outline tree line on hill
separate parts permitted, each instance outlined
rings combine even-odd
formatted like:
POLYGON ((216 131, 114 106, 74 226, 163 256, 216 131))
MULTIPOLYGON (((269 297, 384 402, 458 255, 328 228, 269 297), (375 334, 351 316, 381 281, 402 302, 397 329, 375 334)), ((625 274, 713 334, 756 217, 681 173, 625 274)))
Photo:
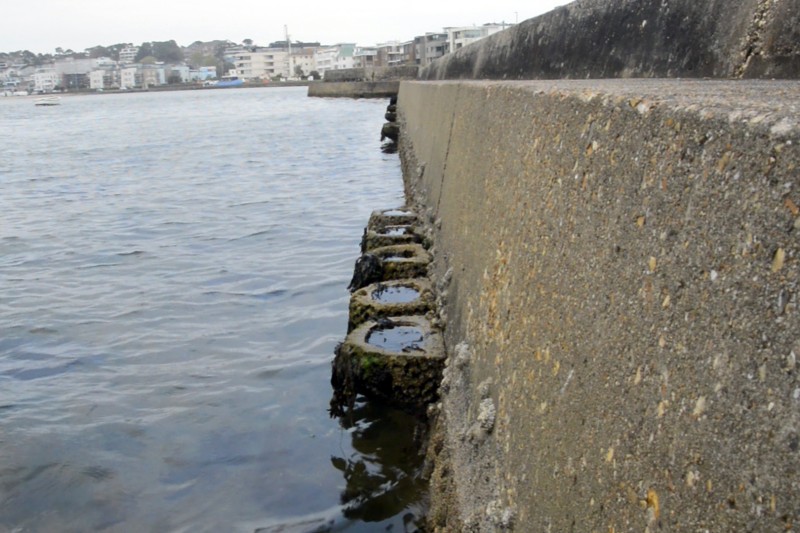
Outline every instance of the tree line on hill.
MULTIPOLYGON (((141 63, 153 63, 157 62, 172 63, 186 63, 193 67, 216 66, 218 72, 226 72, 231 65, 224 64, 224 50, 235 43, 228 41, 219 40, 207 42, 197 41, 186 47, 181 47, 173 40, 147 42, 141 43, 134 62, 141 63)), ((51 62, 57 59, 72 57, 78 59, 107 57, 119 62, 121 52, 130 43, 120 43, 107 46, 98 45, 87 49, 81 52, 76 52, 70 49, 56 48, 54 54, 34 53, 28 50, 24 50, 13 52, 0 52, 0 62, 11 63, 21 63, 34 66, 40 66, 51 62)))

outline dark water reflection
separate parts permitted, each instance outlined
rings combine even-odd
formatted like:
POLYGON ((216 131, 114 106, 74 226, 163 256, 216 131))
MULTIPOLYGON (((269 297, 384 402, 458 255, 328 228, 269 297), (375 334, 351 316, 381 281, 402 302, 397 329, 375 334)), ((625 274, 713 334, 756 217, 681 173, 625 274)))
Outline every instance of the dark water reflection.
POLYGON ((421 479, 424 457, 421 450, 426 428, 425 423, 413 415, 370 401, 362 399, 346 414, 339 418, 340 423, 351 435, 353 449, 356 453, 346 456, 331 456, 331 464, 343 474, 347 486, 341 495, 341 502, 344 506, 344 516, 353 520, 371 523, 379 523, 398 515, 402 517, 404 531, 416 531, 418 526, 422 526, 422 509, 421 495, 425 490, 425 484, 421 479))

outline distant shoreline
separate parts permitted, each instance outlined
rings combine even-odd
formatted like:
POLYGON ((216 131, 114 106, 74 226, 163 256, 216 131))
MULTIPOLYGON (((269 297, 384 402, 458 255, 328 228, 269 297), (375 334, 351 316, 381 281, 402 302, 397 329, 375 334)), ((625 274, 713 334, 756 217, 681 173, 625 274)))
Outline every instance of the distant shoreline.
POLYGON ((85 89, 78 91, 50 92, 51 93, 31 93, 25 96, 19 95, 0 95, 4 97, 24 98, 25 97, 38 97, 56 95, 61 96, 84 95, 123 94, 137 93, 158 92, 186 91, 201 90, 222 90, 234 88, 254 89, 260 88, 302 87, 306 87, 315 82, 309 81, 289 81, 285 82, 251 83, 246 82, 242 85, 238 87, 216 87, 212 85, 190 84, 155 86, 147 88, 123 89, 105 89, 100 91, 91 89, 85 89))

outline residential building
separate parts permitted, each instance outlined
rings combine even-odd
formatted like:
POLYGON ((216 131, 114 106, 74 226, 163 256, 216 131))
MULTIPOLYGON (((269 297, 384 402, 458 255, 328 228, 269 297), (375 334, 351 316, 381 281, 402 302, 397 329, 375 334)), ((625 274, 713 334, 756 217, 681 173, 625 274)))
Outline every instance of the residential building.
POLYGON ((37 69, 33 76, 34 92, 41 93, 47 93, 55 91, 57 87, 59 87, 61 82, 61 78, 56 71, 54 67, 51 66, 37 69))
POLYGON ((251 52, 258 47, 246 47, 242 45, 231 45, 226 47, 223 53, 223 60, 227 63, 235 64, 237 56, 240 56, 251 52))
POLYGON ((316 66, 316 70, 321 74, 328 70, 337 70, 354 68, 354 55, 356 46, 355 43, 341 43, 331 46, 322 47, 317 50, 314 58, 316 66))
POLYGON ((279 48, 273 48, 253 47, 243 49, 234 54, 232 58, 235 69, 234 74, 241 78, 246 80, 265 79, 270 79, 276 76, 289 77, 289 57, 287 49, 279 48))
POLYGON ((467 45, 510 27, 514 25, 505 23, 499 24, 490 23, 480 26, 458 27, 447 27, 443 29, 447 32, 448 51, 453 52, 467 45))
POLYGON ((96 59, 87 58, 78 58, 68 57, 66 58, 60 58, 55 61, 54 66, 55 70, 61 81, 60 85, 67 90, 73 90, 88 89, 90 85, 89 80, 89 73, 95 69, 96 59))
POLYGON ((138 46, 129 45, 120 50, 119 56, 119 62, 125 64, 130 64, 134 63, 134 62, 139 50, 138 46))
POLYGON ((185 65, 170 65, 167 80, 168 83, 185 83, 191 80, 190 72, 190 68, 185 65))
POLYGON ((403 56, 406 65, 412 65, 416 64, 416 49, 414 40, 409 41, 401 43, 403 56))
POLYGON ((377 44, 377 51, 376 66, 384 67, 405 65, 413 62, 413 60, 408 52, 409 47, 405 46, 412 43, 402 43, 395 41, 377 44))
POLYGON ((197 69, 190 70, 189 77, 189 81, 204 81, 215 78, 217 77, 216 66, 205 66, 197 69))
POLYGON ((94 60, 94 68, 102 69, 115 68, 118 66, 118 62, 113 60, 112 58, 106 57, 101 57, 94 60))
POLYGON ((163 65, 141 65, 142 87, 144 88, 161 85, 165 85, 167 82, 166 70, 163 65))
POLYGON ((121 69, 115 65, 114 66, 99 68, 93 71, 89 74, 90 82, 90 88, 94 90, 101 90, 119 88, 121 85, 121 69))
POLYGON ((138 66, 129 66, 131 67, 122 68, 120 73, 121 79, 120 89, 129 89, 142 86, 142 75, 138 66))
POLYGON ((449 52, 448 47, 448 33, 427 33, 422 36, 418 36, 414 38, 414 56, 415 64, 420 65, 428 65, 434 60, 444 55, 449 52))
POLYGON ((357 47, 354 52, 353 57, 353 64, 354 68, 371 68, 377 66, 378 52, 377 47, 357 47))
POLYGON ((291 78, 301 76, 305 77, 309 76, 312 71, 316 70, 315 55, 316 50, 320 47, 316 46, 311 46, 297 47, 293 44, 291 49, 290 66, 291 78))

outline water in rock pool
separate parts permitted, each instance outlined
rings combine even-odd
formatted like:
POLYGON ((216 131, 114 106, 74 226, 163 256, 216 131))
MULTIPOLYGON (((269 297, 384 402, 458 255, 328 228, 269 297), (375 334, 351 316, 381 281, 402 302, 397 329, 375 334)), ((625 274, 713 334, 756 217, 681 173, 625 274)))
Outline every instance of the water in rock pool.
POLYGON ((328 414, 330 363, 335 345, 346 335, 349 281, 362 230, 372 210, 403 205, 399 160, 380 151, 380 132, 386 100, 309 99, 304 88, 218 90, 63 97, 60 106, 37 108, 29 98, 0 98, 3 156, 0 160, 0 531, 413 531, 422 509, 413 418, 360 401, 347 418, 331 419, 328 414))
POLYGON ((381 286, 372 292, 371 297, 374 300, 386 304, 399 304, 412 302, 420 298, 420 292, 414 288, 409 286, 396 286, 381 286))

